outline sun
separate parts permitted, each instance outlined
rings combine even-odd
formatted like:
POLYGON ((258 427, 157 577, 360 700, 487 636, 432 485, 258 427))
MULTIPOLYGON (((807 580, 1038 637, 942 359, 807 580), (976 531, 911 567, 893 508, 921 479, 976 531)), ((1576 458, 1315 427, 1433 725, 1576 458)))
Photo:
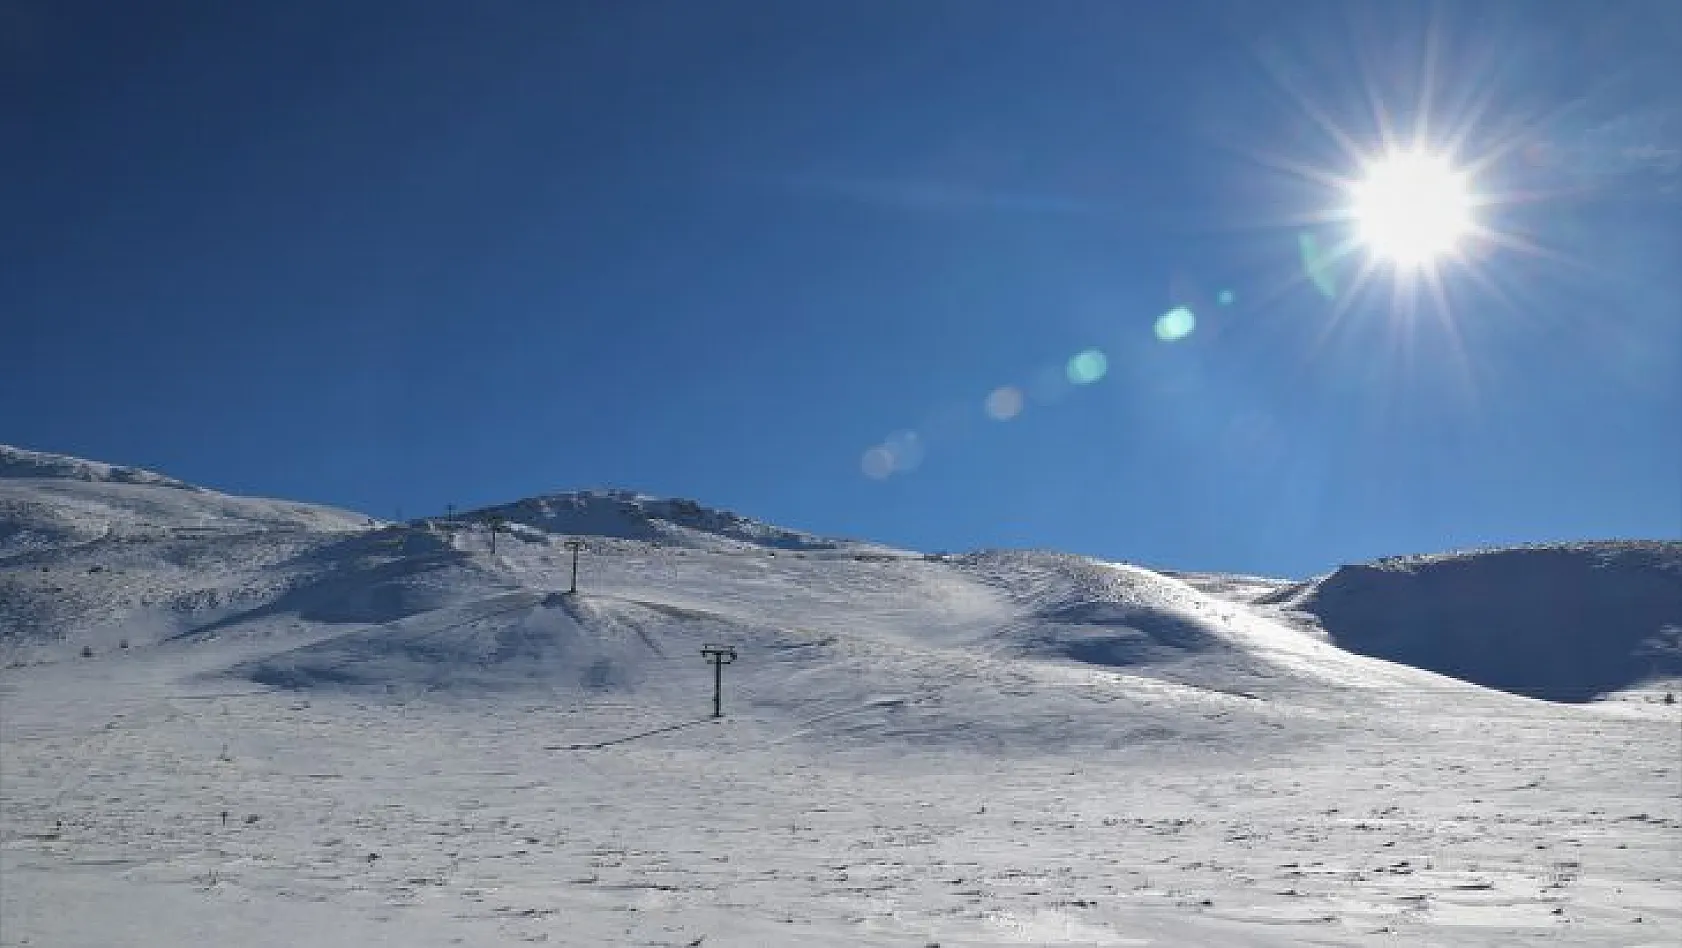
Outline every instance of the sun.
POLYGON ((1399 152, 1368 162, 1364 178, 1352 186, 1352 213, 1361 241, 1376 257, 1390 261, 1399 268, 1412 269, 1429 266, 1440 257, 1455 252, 1462 238, 1472 229, 1472 199, 1465 174, 1456 171, 1446 158, 1418 152, 1399 152))

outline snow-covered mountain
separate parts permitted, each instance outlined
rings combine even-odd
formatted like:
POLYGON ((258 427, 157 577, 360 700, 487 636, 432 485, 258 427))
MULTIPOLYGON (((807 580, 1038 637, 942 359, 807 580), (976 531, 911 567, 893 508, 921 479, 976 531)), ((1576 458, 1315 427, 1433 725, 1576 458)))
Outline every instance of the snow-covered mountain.
MULTIPOLYGON (((0 446, 0 637, 14 661, 65 654, 122 627, 131 643, 241 634, 281 618, 346 630, 359 654, 382 646, 406 653, 415 631, 500 603, 495 625, 509 624, 527 638, 597 642, 580 603, 556 612, 572 539, 585 545, 587 588, 765 627, 802 627, 833 639, 868 622, 886 639, 913 646, 1129 671, 1218 690, 1248 691, 1255 683, 1393 675, 1384 663, 1358 661, 1353 652, 1520 693, 1582 700, 1678 673, 1676 631, 1682 628, 1682 543, 1579 544, 1396 559, 1346 567, 1307 583, 1199 573, 1163 573, 1057 554, 1008 552, 932 556, 782 528, 690 501, 619 491, 561 492, 445 518, 390 525, 331 507, 224 495, 151 472, 0 446), (1291 616, 1311 616, 1325 636, 1294 634, 1291 616)), ((350 682, 329 639, 275 658, 252 672, 301 687, 313 681, 350 682), (332 665, 313 680, 305 668, 332 665)), ((466 655, 435 647, 435 666, 418 675, 435 687, 452 681, 466 655)))
POLYGON ((264 604, 305 576, 324 572, 326 564, 311 570, 310 554, 367 530, 366 516, 330 508, 287 501, 238 497, 198 488, 159 474, 0 446, 0 657, 21 661, 32 646, 101 636, 100 629, 121 624, 152 630, 135 632, 136 644, 155 633, 241 603, 264 604))
POLYGON ((150 485, 190 490, 199 489, 181 481, 156 473, 135 468, 28 450, 0 444, 0 478, 55 479, 150 485))
POLYGON ((665 546, 729 551, 750 547, 789 551, 872 552, 901 552, 871 544, 825 537, 774 526, 732 512, 706 507, 692 500, 656 497, 625 490, 596 490, 554 494, 531 498, 515 503, 476 511, 466 516, 472 521, 484 523, 495 520, 512 527, 523 526, 542 533, 649 541, 665 546))
POLYGON ((791 531, 696 503, 616 491, 564 492, 448 517, 393 524, 322 506, 228 496, 155 474, 0 448, 0 873, 0 913, 41 944, 109 944, 140 923, 147 943, 298 943, 276 919, 296 919, 310 944, 500 944, 512 939, 598 944, 1353 944, 1402 934, 1439 943, 1558 932, 1561 883, 1588 859, 1604 874, 1574 932, 1625 945, 1682 919, 1653 876, 1652 858, 1682 826, 1670 817, 1676 769, 1662 751, 1675 711, 1642 683, 1672 673, 1682 544, 1591 544, 1385 561, 1306 581, 1161 571, 1041 551, 927 554, 791 531), (722 720, 710 719, 705 643, 733 645, 722 720), (1448 832, 1474 802, 1504 796, 1522 775, 1527 801, 1481 817, 1477 833, 1448 832), (1532 840, 1555 825, 1574 840, 1543 873, 1532 840), (172 905, 179 911, 38 912, 90 897, 101 904, 172 905), (1619 698, 1585 706, 1528 701, 1472 682, 1578 702, 1592 695, 1619 698))
POLYGON ((1650 680, 1682 678, 1682 543, 1606 542, 1546 545, 1427 556, 1400 557, 1341 568, 1285 597, 1321 623, 1333 642, 1352 651, 1423 668, 1519 694, 1564 701, 1588 700, 1650 680))

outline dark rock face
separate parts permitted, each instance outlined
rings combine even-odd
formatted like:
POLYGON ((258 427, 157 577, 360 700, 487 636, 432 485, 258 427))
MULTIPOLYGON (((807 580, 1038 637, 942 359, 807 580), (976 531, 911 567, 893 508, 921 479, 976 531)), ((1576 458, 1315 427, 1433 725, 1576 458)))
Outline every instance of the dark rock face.
POLYGON ((1343 567, 1315 585, 1298 607, 1316 616, 1337 645, 1358 653, 1415 666, 1517 694, 1557 701, 1585 701, 1653 677, 1682 675, 1682 543, 1639 542, 1545 546, 1433 557, 1386 560, 1367 565, 1343 567))

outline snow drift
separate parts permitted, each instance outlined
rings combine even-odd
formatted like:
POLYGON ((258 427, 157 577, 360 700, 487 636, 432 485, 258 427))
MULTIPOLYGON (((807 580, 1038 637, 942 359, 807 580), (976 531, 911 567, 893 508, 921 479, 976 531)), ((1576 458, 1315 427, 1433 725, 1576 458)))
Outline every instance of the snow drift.
POLYGON ((1368 565, 1345 566, 1306 588, 1295 605, 1317 618, 1335 644, 1355 652, 1421 668, 1517 694, 1559 701, 1585 701, 1650 680, 1682 676, 1682 542, 1610 542, 1540 546, 1382 560, 1368 565))

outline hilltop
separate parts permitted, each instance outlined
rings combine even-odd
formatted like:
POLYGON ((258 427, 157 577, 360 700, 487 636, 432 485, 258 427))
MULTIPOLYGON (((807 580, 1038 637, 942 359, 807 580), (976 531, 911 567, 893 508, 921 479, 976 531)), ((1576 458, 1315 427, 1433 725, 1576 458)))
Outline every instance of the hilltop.
POLYGON ((331 507, 231 496, 158 475, 36 453, 11 452, 0 480, 0 875, 7 936, 35 944, 496 945, 512 942, 665 945, 1327 944, 1656 943, 1682 922, 1663 872, 1679 831, 1675 711, 1652 687, 1669 666, 1677 544, 1587 544, 1386 560, 1304 580, 1172 571, 1038 550, 927 554, 790 530, 689 501, 612 490, 556 493, 450 516, 390 524, 331 507), (735 648, 714 719, 706 643, 735 648), (1511 695, 1543 682, 1553 702, 1511 695))

